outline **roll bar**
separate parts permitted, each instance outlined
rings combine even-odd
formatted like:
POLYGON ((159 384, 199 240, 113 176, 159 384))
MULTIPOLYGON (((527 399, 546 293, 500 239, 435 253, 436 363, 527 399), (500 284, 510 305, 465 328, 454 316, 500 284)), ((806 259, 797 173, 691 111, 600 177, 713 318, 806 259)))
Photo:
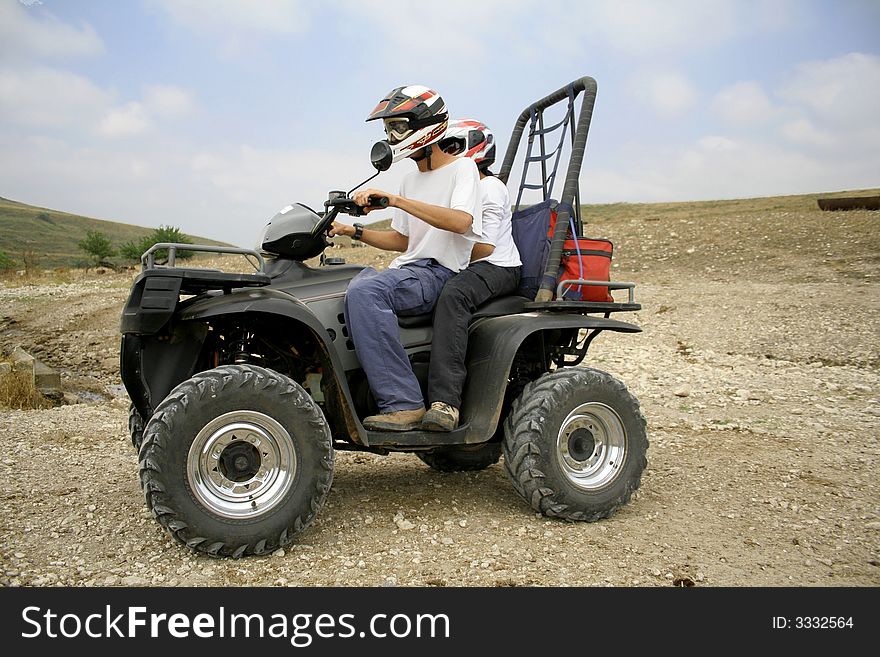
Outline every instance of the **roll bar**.
MULTIPOLYGON (((507 183, 526 125, 535 113, 539 113, 560 102, 575 98, 583 92, 584 95, 574 131, 571 154, 567 170, 561 200, 561 205, 551 242, 549 255, 541 286, 536 296, 536 301, 548 301, 552 299, 570 216, 567 208, 577 206, 579 195, 579 179, 597 91, 597 82, 591 77, 586 76, 578 79, 530 105, 522 112, 516 121, 498 177, 502 182, 507 183)), ((532 132, 530 139, 535 138, 532 132)))

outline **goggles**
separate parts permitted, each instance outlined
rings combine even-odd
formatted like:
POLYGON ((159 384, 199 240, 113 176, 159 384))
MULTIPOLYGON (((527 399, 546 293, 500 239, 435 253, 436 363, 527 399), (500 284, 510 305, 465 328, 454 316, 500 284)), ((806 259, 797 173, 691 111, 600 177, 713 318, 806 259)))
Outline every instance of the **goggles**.
POLYGON ((396 118, 394 119, 384 119, 384 127, 389 143, 394 144, 400 142, 413 132, 407 119, 396 118))

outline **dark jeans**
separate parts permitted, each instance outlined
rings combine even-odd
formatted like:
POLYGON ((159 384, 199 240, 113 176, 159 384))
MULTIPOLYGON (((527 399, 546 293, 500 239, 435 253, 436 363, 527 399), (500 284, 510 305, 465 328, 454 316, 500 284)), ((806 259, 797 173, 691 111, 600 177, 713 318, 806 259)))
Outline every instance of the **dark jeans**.
POLYGON ((367 376, 369 384, 381 413, 422 408, 424 404, 421 389, 401 341, 397 316, 426 314, 433 308, 447 280, 453 276, 453 272, 430 259, 424 259, 397 268, 377 272, 371 268, 364 269, 351 282, 345 295, 345 314, 347 326, 359 360, 367 376))
POLYGON ((518 289, 521 267, 506 268, 478 261, 452 277, 446 284, 436 305, 433 321, 434 328, 428 385, 428 403, 443 402, 459 409, 461 405, 461 397, 466 377, 466 358, 469 324, 476 308, 492 298, 514 293, 518 289))

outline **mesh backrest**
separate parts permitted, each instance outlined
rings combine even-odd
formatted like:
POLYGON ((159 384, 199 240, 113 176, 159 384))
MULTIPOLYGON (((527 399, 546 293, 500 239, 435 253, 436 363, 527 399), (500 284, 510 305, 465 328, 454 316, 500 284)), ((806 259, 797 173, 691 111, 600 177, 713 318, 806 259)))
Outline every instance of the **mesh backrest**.
POLYGON ((515 212, 512 218, 512 235, 522 261, 521 276, 519 294, 533 300, 539 288, 546 265, 549 252, 550 242, 548 234, 552 214, 557 202, 551 198, 541 203, 515 212))

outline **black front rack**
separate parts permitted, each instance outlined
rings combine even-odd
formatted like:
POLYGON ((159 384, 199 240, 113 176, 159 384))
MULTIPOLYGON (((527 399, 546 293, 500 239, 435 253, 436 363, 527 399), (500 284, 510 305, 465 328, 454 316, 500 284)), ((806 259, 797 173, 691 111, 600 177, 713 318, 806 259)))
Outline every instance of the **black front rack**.
POLYGON ((266 263, 262 255, 255 250, 242 248, 178 243, 157 243, 141 256, 142 273, 139 277, 180 279, 179 294, 199 294, 211 290, 220 290, 229 294, 235 288, 262 287, 270 284, 271 279, 265 272, 266 263), (188 267, 176 267, 177 256, 180 251, 192 251, 212 253, 242 255, 256 268, 256 273, 240 273, 226 272, 216 269, 188 267), (156 264, 156 253, 161 250, 168 250, 168 259, 165 265, 156 264), (256 266, 250 257, 256 261, 256 266))

